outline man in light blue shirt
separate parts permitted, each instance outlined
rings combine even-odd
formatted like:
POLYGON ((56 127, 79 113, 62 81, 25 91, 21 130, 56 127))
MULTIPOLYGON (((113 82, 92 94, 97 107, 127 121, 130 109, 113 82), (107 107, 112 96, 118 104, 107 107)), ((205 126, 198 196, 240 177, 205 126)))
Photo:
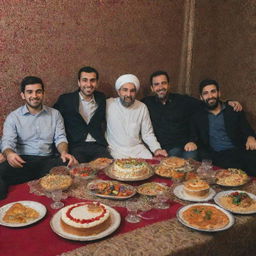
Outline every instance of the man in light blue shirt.
POLYGON ((68 145, 65 132, 63 120, 60 114, 57 110, 43 105, 44 93, 44 85, 41 79, 37 77, 25 77, 21 84, 21 98, 25 101, 25 105, 20 107, 8 115, 4 124, 2 142, 2 151, 7 160, 0 165, 0 194, 0 198, 6 197, 8 185, 21 183, 26 181, 44 176, 52 167, 62 165, 67 162, 67 165, 70 166, 77 163, 76 159, 72 155, 68 154, 68 145), (60 155, 60 157, 54 155, 54 145, 60 155))

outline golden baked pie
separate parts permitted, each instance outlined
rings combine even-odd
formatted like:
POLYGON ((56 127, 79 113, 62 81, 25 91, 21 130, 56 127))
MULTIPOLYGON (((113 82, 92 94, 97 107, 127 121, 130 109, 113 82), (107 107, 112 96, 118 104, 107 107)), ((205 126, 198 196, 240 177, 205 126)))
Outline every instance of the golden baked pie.
POLYGON ((72 182, 72 178, 68 175, 58 175, 50 174, 46 176, 45 176, 40 180, 40 184, 44 190, 49 191, 59 190, 63 190, 67 189, 71 186, 72 182))
POLYGON ((110 165, 113 161, 113 159, 105 158, 98 158, 88 163, 91 167, 91 168, 96 169, 103 169, 110 165))
POLYGON ((34 209, 23 205, 24 204, 19 203, 15 203, 7 210, 2 220, 8 223, 26 223, 39 217, 39 213, 35 210, 34 209))
POLYGON ((178 168, 182 167, 186 164, 186 160, 182 158, 176 157, 169 157, 161 161, 161 164, 164 165, 169 166, 167 167, 178 168))
POLYGON ((146 183, 139 186, 137 190, 140 194, 151 196, 155 196, 163 192, 166 192, 168 188, 164 185, 156 182, 148 182, 150 183, 146 183))
POLYGON ((202 197, 208 196, 210 187, 209 185, 206 181, 199 179, 193 179, 185 182, 184 181, 184 186, 183 188, 185 193, 191 196, 202 197))

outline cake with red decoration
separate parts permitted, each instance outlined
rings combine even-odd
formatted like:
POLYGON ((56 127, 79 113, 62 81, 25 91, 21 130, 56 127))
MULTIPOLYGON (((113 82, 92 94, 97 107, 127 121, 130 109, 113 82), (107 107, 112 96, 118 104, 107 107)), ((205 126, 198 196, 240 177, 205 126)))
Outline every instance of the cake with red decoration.
POLYGON ((112 172, 116 177, 123 178, 138 178, 143 177, 149 174, 151 170, 148 164, 145 160, 141 159, 132 158, 129 158, 125 159, 118 159, 114 161, 112 172))
POLYGON ((71 205, 64 207, 61 211, 61 226, 64 231, 68 233, 80 236, 88 236, 95 235, 104 231, 109 227, 111 223, 110 212, 108 206, 97 202, 82 202, 84 203, 79 203, 71 205))

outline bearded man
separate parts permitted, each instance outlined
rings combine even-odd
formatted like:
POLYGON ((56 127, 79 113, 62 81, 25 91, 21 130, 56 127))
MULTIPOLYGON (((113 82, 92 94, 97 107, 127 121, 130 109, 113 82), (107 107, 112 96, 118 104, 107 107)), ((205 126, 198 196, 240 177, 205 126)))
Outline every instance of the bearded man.
POLYGON ((108 142, 111 155, 116 159, 121 158, 135 157, 138 158, 152 158, 152 153, 156 156, 160 155, 167 156, 167 152, 162 149, 155 136, 153 130, 148 110, 145 104, 135 99, 137 93, 140 87, 140 83, 137 77, 131 74, 126 74, 121 76, 116 80, 115 87, 119 97, 115 98, 111 98, 107 100, 106 111, 106 119, 107 123, 106 138, 108 142), (148 148, 144 145, 148 145, 148 148))
POLYGON ((247 120, 243 111, 239 112, 235 112, 232 107, 224 103, 220 99, 220 90, 218 82, 214 80, 204 80, 199 84, 200 98, 204 102, 205 108, 194 115, 192 119, 192 133, 194 138, 193 140, 198 146, 201 159, 211 159, 215 165, 225 168, 238 168, 246 171, 249 175, 256 176, 256 137, 255 132, 251 127, 247 120))

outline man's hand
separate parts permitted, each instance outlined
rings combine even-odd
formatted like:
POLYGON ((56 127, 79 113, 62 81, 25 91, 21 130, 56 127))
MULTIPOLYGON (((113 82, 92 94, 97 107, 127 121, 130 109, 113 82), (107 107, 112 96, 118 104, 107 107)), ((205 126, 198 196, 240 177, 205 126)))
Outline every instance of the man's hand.
POLYGON ((243 109, 241 104, 237 101, 228 101, 228 105, 229 105, 234 108, 232 109, 237 112, 243 111, 241 110, 243 109))
POLYGON ((14 152, 11 152, 7 154, 7 157, 6 157, 9 164, 10 165, 15 168, 22 168, 24 163, 26 162, 18 155, 18 154, 14 152))
POLYGON ((64 163, 68 160, 68 164, 67 166, 69 167, 73 165, 77 165, 78 163, 78 162, 74 156, 66 152, 62 152, 60 158, 61 156, 61 158, 64 163))
POLYGON ((6 160, 5 156, 1 153, 0 154, 0 163, 2 163, 6 160))
POLYGON ((161 149, 157 149, 154 153, 155 158, 157 156, 162 156, 167 157, 168 156, 168 152, 167 154, 166 150, 161 149))
POLYGON ((197 145, 193 142, 189 142, 184 146, 184 150, 187 151, 193 151, 197 149, 197 145))
POLYGON ((247 139, 246 146, 246 150, 256 150, 256 140, 253 136, 249 136, 247 139))

